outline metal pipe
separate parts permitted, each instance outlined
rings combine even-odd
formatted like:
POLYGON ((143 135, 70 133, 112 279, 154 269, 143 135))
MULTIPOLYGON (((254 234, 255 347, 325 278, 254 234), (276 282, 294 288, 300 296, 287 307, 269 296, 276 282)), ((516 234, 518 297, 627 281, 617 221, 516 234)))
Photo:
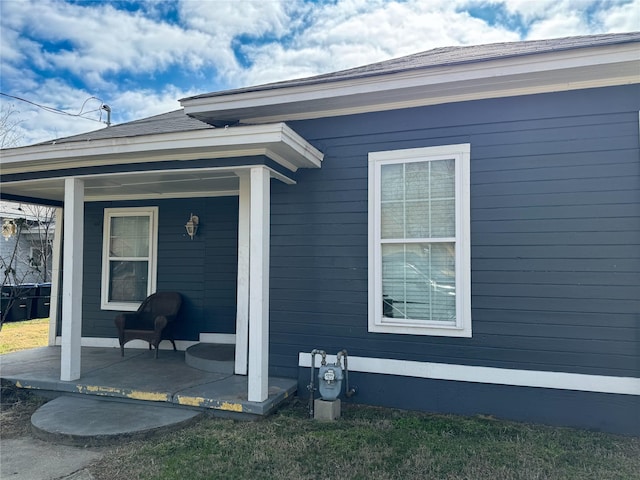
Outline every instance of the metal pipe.
POLYGON ((311 353, 311 366, 310 383, 307 387, 310 393, 309 398, 309 407, 310 417, 313 418, 314 416, 314 397, 315 387, 314 383, 315 359, 316 354, 320 354, 322 358, 321 363, 322 366, 326 365, 326 352, 318 349, 314 349, 311 353))
POLYGON ((99 108, 107 112, 107 121, 106 123, 108 127, 111 125, 111 109, 108 105, 104 104, 99 108))
POLYGON ((348 398, 352 397, 357 391, 357 387, 350 388, 349 384, 348 369, 348 357, 346 349, 344 349, 337 353, 337 358, 336 363, 341 366, 340 361, 341 357, 345 358, 344 359, 344 365, 343 369, 345 373, 345 396, 348 398))

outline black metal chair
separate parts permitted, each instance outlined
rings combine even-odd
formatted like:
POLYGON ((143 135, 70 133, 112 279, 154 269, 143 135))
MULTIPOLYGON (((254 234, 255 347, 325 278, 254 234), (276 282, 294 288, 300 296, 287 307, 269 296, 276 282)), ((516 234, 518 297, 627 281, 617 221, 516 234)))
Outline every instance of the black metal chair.
POLYGON ((149 348, 155 347, 155 358, 158 358, 158 347, 161 341, 165 339, 172 341, 174 352, 176 348, 173 330, 174 324, 178 318, 179 311, 182 303, 182 296, 176 292, 157 292, 146 298, 136 312, 118 314, 115 319, 115 323, 118 330, 119 341, 121 350, 121 355, 124 356, 124 345, 131 340, 138 339, 149 342, 149 348))

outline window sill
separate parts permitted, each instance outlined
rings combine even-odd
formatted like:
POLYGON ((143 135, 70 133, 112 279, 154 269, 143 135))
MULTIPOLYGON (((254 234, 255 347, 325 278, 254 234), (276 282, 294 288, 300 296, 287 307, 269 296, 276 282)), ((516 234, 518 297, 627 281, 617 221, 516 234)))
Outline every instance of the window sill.
POLYGON ((106 303, 101 304, 101 310, 112 311, 137 311, 142 302, 132 303, 119 303, 111 302, 104 304, 106 303))
POLYGON ((378 323, 370 322, 368 331, 374 333, 400 334, 407 335, 438 336, 472 338, 471 322, 468 322, 468 326, 459 327, 457 326, 420 326, 412 324, 388 323, 378 323))

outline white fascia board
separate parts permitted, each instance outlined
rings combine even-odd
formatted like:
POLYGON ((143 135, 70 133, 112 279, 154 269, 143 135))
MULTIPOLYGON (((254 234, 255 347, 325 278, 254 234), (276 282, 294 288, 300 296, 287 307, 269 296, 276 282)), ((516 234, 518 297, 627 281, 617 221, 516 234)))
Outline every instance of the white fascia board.
POLYGON ((310 84, 186 100, 182 102, 186 114, 198 117, 227 117, 249 122, 262 122, 324 117, 460 101, 618 85, 640 82, 640 59, 637 52, 637 44, 633 43, 492 60, 456 65, 420 69, 310 84), (340 99, 340 103, 332 108, 330 100, 340 99), (402 100, 389 101, 387 94, 402 100))
POLYGON ((187 160, 207 158, 238 157, 256 155, 264 155, 290 169, 320 167, 324 155, 282 122, 264 125, 235 127, 132 137, 93 140, 80 142, 55 143, 5 150, 2 153, 3 174, 105 165, 139 163, 168 160, 187 160))

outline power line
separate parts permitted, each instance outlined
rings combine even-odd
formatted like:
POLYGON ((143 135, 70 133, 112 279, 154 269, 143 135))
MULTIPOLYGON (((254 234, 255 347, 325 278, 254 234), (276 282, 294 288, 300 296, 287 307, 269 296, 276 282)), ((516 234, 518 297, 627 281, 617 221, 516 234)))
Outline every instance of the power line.
POLYGON ((94 96, 87 98, 82 105, 79 113, 74 114, 52 107, 44 105, 19 97, 0 92, 0 96, 11 98, 20 101, 33 105, 50 113, 85 119, 101 123, 103 123, 102 120, 97 120, 84 116, 92 113, 100 111, 100 119, 102 116, 103 104, 102 100, 94 96), (88 101, 93 99, 98 100, 101 104, 99 108, 85 112, 83 111, 88 101))

